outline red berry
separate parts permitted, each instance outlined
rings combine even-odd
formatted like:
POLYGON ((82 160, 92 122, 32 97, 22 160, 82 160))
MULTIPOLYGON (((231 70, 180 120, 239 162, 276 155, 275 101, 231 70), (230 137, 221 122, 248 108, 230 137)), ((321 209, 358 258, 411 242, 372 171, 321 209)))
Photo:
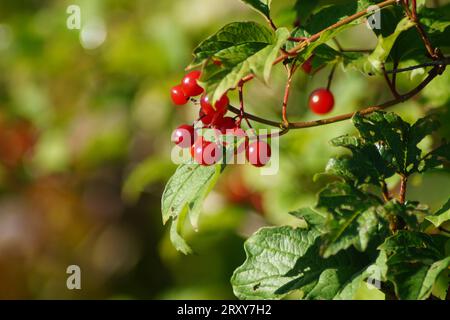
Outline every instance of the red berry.
POLYGON ((258 140, 249 144, 248 145, 246 149, 246 157, 250 164, 251 164, 256 167, 262 167, 266 165, 270 160, 271 156, 271 148, 266 142, 258 140))
POLYGON ((202 137, 199 137, 196 141, 191 148, 191 155, 195 162, 201 165, 206 166, 212 165, 217 163, 220 159, 222 155, 220 147, 215 143, 207 141, 202 137))
POLYGON ((182 148, 188 148, 192 146, 194 144, 195 140, 195 136, 196 136, 194 127, 190 125, 181 125, 173 132, 172 137, 172 142, 173 142, 177 145, 182 148))
POLYGON ((224 115, 226 112, 229 104, 229 100, 227 96, 223 95, 218 101, 217 100, 213 109, 213 105, 209 102, 209 98, 205 95, 203 95, 200 101, 202 113, 206 115, 211 115, 217 113, 221 113, 224 115))
POLYGON ((310 96, 309 101, 310 110, 311 109, 314 113, 319 114, 326 114, 330 112, 333 108, 334 106, 334 99, 333 94, 327 89, 323 88, 315 90, 310 96))
POLYGON ((181 85, 176 85, 178 86, 174 86, 171 90, 171 94, 172 100, 175 105, 185 105, 189 100, 189 98, 183 93, 181 85))
POLYGON ((203 93, 204 89, 198 85, 198 80, 201 76, 201 72, 199 71, 192 71, 183 78, 182 83, 182 88, 183 92, 186 96, 191 97, 197 96, 203 93))
POLYGON ((223 134, 231 133, 232 135, 232 129, 233 131, 236 127, 237 128, 235 119, 234 119, 230 117, 226 117, 222 118, 216 122, 215 127, 223 134))
POLYGON ((313 56, 312 56, 304 62, 301 67, 302 67, 303 71, 307 74, 311 74, 312 70, 312 64, 313 56))
POLYGON ((199 117, 203 124, 207 126, 212 125, 214 125, 222 119, 224 115, 223 113, 219 113, 207 115, 204 114, 202 110, 200 110, 199 115, 199 117))

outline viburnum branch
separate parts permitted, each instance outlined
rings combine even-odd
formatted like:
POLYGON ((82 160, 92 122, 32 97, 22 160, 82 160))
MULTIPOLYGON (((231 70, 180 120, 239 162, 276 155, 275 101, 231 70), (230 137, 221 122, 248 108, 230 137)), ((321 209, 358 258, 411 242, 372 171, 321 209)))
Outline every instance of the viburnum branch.
MULTIPOLYGON (((428 85, 435 77, 439 75, 439 71, 440 67, 437 66, 430 71, 428 76, 416 87, 407 93, 399 96, 399 97, 378 105, 368 107, 358 111, 362 115, 366 115, 376 111, 383 110, 408 100, 416 95, 428 85)), ((351 113, 344 114, 337 116, 318 120, 302 122, 290 122, 288 129, 301 129, 325 125, 343 121, 350 119, 357 113, 353 112, 351 113)), ((279 128, 284 128, 283 123, 278 122, 266 119, 244 112, 245 117, 256 122, 279 128)), ((230 105, 229 110, 237 114, 240 114, 240 110, 230 105)))
MULTIPOLYGON (((416 95, 438 75, 442 73, 446 65, 450 64, 449 58, 445 58, 441 56, 439 61, 435 61, 411 67, 401 69, 397 69, 398 62, 394 65, 394 69, 385 72, 385 76, 388 74, 393 74, 392 81, 387 82, 395 89, 396 78, 396 74, 400 72, 408 71, 427 66, 435 66, 424 81, 408 93, 401 95, 395 90, 395 99, 386 102, 382 104, 365 108, 357 112, 363 115, 372 113, 376 111, 385 109, 405 101, 416 95)), ((263 118, 244 112, 245 118, 263 124, 283 129, 299 129, 325 125, 342 121, 352 118, 356 112, 350 113, 328 118, 312 121, 289 123, 287 120, 287 102, 284 108, 283 120, 281 123, 263 118), (288 123, 288 127, 285 126, 288 123)), ((297 54, 312 42, 317 40, 326 31, 334 29, 358 19, 368 14, 368 8, 344 19, 307 38, 299 38, 299 44, 289 51, 283 53, 272 63, 275 65, 289 58, 294 54, 297 54)), ((377 4, 380 9, 396 4, 398 0, 388 0, 377 4)), ((256 77, 255 76, 251 74, 241 79, 240 86, 256 77)), ((403 1, 407 14, 411 14, 409 10, 409 1, 403 1)), ((230 106, 230 111, 240 115, 240 110, 230 106)), ((437 51, 433 48, 433 52, 437 51)))
MULTIPOLYGON (((419 93, 423 89, 439 74, 439 67, 435 67, 430 71, 428 76, 415 88, 409 92, 405 94, 399 96, 398 98, 391 100, 379 105, 368 107, 359 111, 360 114, 365 115, 372 113, 376 111, 383 110, 387 108, 398 104, 410 99, 412 97, 419 93)), ((353 112, 334 117, 311 121, 304 122, 290 123, 290 129, 297 129, 313 127, 334 123, 350 119, 354 116, 356 112, 353 112)))

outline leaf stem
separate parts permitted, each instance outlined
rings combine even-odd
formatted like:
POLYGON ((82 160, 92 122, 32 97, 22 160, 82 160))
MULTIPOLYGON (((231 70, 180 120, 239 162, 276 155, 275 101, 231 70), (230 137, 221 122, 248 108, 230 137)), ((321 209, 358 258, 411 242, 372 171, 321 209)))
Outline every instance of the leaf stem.
POLYGON ((333 64, 335 65, 333 66, 328 77, 327 86, 327 90, 330 90, 331 86, 334 76, 336 70, 337 64, 333 64))

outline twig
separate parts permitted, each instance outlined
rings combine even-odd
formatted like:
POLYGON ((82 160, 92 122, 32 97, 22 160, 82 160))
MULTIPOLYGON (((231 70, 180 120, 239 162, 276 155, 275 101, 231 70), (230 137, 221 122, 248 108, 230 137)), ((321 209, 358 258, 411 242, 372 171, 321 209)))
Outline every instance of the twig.
POLYGON ((252 126, 248 119, 245 115, 245 107, 243 93, 243 83, 241 83, 238 88, 240 105, 239 114, 239 126, 241 123, 243 117, 250 129, 252 126))
MULTIPOLYGON (((278 128, 282 128, 282 125, 278 122, 262 118, 254 115, 247 112, 244 112, 244 115, 246 119, 252 120, 259 123, 278 128)), ((239 115, 241 112, 239 111, 241 110, 230 105, 228 108, 229 110, 230 111, 234 113, 239 115)))
POLYGON ((406 199, 407 184, 408 180, 408 176, 404 175, 402 175, 401 178, 400 186, 399 199, 400 203, 404 204, 406 199))
POLYGON ((442 56, 439 51, 434 48, 428 36, 423 28, 422 24, 421 24, 417 15, 417 7, 416 0, 412 0, 412 10, 409 9, 409 1, 404 1, 403 6, 406 14, 412 22, 414 22, 416 30, 417 30, 422 41, 430 57, 434 60, 441 58, 442 56))
POLYGON ((396 68, 397 62, 394 66, 394 70, 387 70, 386 73, 391 74, 393 74, 410 71, 421 68, 432 66, 436 66, 449 65, 450 63, 450 57, 444 57, 443 59, 432 61, 409 67, 402 68, 398 69, 396 68))
MULTIPOLYGON (((439 73, 439 67, 435 67, 430 71, 428 76, 417 87, 405 94, 401 95, 397 98, 375 106, 371 106, 358 111, 361 115, 367 115, 376 111, 383 110, 387 108, 403 102, 411 98, 417 94, 431 82, 439 73)), ((289 129, 300 129, 313 127, 330 124, 347 120, 352 118, 357 112, 353 112, 333 117, 313 121, 299 122, 293 122, 289 123, 289 129)), ((283 124, 278 122, 262 118, 245 112, 244 114, 247 118, 260 123, 279 128, 283 128, 283 124)), ((240 114, 240 110, 231 106, 230 105, 229 110, 237 114, 240 114)))
MULTIPOLYGON (((396 105, 409 99, 417 94, 431 82, 438 74, 438 67, 434 67, 436 68, 432 69, 426 79, 415 88, 409 92, 403 95, 401 95, 397 98, 384 103, 379 105, 368 107, 359 111, 360 114, 365 115, 372 113, 376 111, 383 110, 389 107, 396 105)), ((356 112, 345 114, 339 116, 312 121, 304 122, 290 123, 290 129, 296 129, 313 127, 318 126, 325 125, 342 121, 352 118, 356 112)))
MULTIPOLYGON (((362 17, 368 14, 368 8, 353 15, 341 20, 338 22, 307 38, 289 38, 289 40, 294 41, 297 39, 299 40, 299 44, 289 51, 282 52, 282 54, 272 63, 275 65, 297 54, 311 43, 319 39, 323 33, 329 31, 347 24, 362 17)), ((396 4, 398 0, 387 0, 376 5, 381 9, 396 4)), ((240 81, 243 83, 245 83, 255 78, 255 74, 249 74, 240 81)))
POLYGON ((292 80, 293 75, 295 71, 295 64, 292 64, 294 65, 290 68, 287 67, 288 78, 286 83, 282 107, 282 115, 283 125, 284 129, 289 127, 289 122, 287 114, 287 109, 290 92, 292 80))
POLYGON ((397 98, 399 97, 399 93, 398 93, 396 88, 394 84, 389 77, 389 76, 385 68, 385 66, 383 63, 382 68, 383 74, 386 81, 389 87, 391 92, 395 98, 397 98))
MULTIPOLYGON (((365 16, 369 13, 368 8, 361 11, 344 19, 343 19, 336 23, 332 25, 313 35, 306 40, 300 43, 291 50, 289 51, 297 53, 303 49, 311 42, 315 41, 319 39, 323 33, 327 32, 327 31, 335 29, 347 24, 365 16)), ((398 0, 388 0, 377 4, 379 9, 396 4, 398 0)), ((281 55, 276 61, 280 59, 283 60, 286 58, 281 55)))

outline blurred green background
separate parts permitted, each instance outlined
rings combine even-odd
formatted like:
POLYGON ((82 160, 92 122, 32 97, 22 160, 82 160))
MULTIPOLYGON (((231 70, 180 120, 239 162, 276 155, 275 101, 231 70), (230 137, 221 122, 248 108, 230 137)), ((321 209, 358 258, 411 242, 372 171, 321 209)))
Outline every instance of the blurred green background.
MULTIPOLYGON (((323 185, 321 178, 313 182, 313 175, 322 171, 329 157, 341 151, 331 148, 327 141, 336 136, 353 131, 350 122, 293 132, 281 140, 281 168, 278 175, 268 178, 260 175, 258 170, 245 165, 229 168, 205 203, 199 233, 186 228, 186 236, 196 253, 191 256, 180 255, 171 247, 167 232, 161 221, 160 200, 164 185, 176 168, 170 161, 171 131, 180 124, 192 122, 198 113, 195 106, 174 107, 169 100, 169 88, 180 81, 191 58, 192 49, 202 40, 228 22, 243 20, 264 21, 238 0, 52 0, 2 0, 0 4, 0 299, 94 298, 205 299, 233 298, 229 281, 233 270, 245 260, 242 245, 246 237, 263 225, 292 223, 287 212, 314 203, 316 193, 323 185), (66 268, 73 264, 80 265, 82 289, 70 291, 66 286, 66 268), (70 30, 66 27, 67 7, 74 4, 81 8, 81 30, 70 30)), ((338 70, 332 87, 337 99, 335 115, 391 99, 383 78, 368 78, 356 72, 338 70)), ((285 73, 278 66, 269 87, 254 80, 247 89, 247 110, 274 119, 279 119, 285 73)), ((445 111, 450 101, 450 76, 448 70, 417 98, 394 109, 411 122, 431 109, 441 108, 445 111)), ((443 170, 412 179, 408 198, 424 201, 434 209, 447 200, 450 183, 450 174, 443 170)), ((305 104, 310 91, 326 84, 329 69, 324 69, 313 78, 300 74, 296 77, 289 111, 292 119, 315 119, 305 104)), ((338 36, 343 47, 370 49, 376 44, 376 37, 362 25, 338 36)), ((291 8, 294 1, 274 0, 274 17, 279 25, 291 26, 294 18, 291 8)), ((405 74, 399 78, 401 89, 406 90, 422 79, 420 74, 405 74)), ((447 113, 442 134, 450 139, 447 113)), ((390 181, 394 189, 398 181, 390 181)))

